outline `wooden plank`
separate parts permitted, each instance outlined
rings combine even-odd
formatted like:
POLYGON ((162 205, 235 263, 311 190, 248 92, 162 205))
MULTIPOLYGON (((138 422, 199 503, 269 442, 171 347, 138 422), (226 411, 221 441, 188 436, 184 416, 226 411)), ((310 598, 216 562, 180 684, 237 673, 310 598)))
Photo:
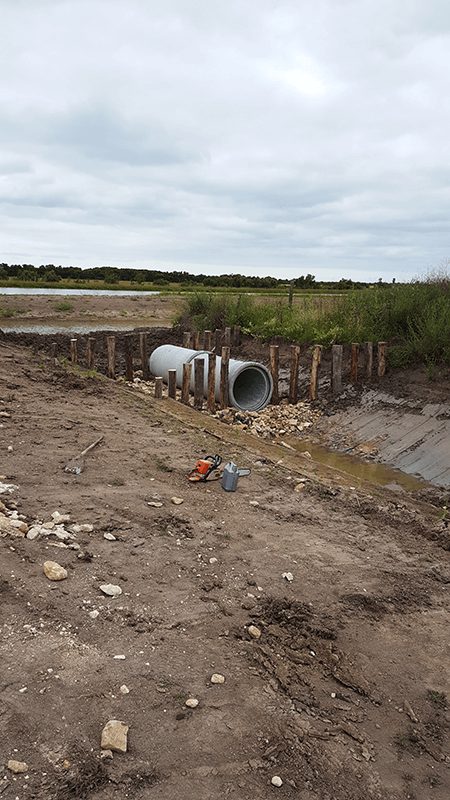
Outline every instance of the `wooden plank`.
POLYGON ((331 377, 332 394, 340 394, 342 391, 342 372, 343 350, 343 345, 332 345, 332 354, 331 377))
POLYGON ((298 399, 298 381, 299 361, 300 347, 293 345, 291 348, 290 377, 289 403, 296 404, 298 399))
POLYGON ((181 397, 181 402, 189 406, 189 397, 191 376, 192 366, 190 363, 184 363, 183 366, 182 384, 181 397))
POLYGON ((108 363, 108 369, 107 373, 108 377, 114 379, 115 377, 115 336, 108 336, 107 339, 108 363))
POLYGON ((222 348, 221 363, 220 386, 220 408, 223 409, 228 407, 229 403, 229 392, 228 388, 229 372, 229 366, 230 348, 225 346, 222 348))
POLYGON ((168 396, 173 399, 176 399, 176 385, 177 373, 176 369, 168 369, 168 396))
POLYGON ((140 353, 141 365, 143 376, 143 380, 147 382, 150 378, 149 362, 147 350, 147 335, 144 331, 139 334, 139 341, 140 353))
POLYGON ((271 403, 276 406, 279 402, 279 346, 271 345, 270 348, 270 372, 272 377, 273 383, 273 391, 271 399, 271 403))
POLYGON ((201 410, 203 406, 204 388, 204 369, 205 361, 201 358, 195 358, 194 365, 194 408, 201 410))
POLYGON ((321 359, 322 349, 322 345, 316 345, 314 349, 311 372, 310 393, 310 400, 315 400, 317 395, 317 390, 318 376, 321 359))
POLYGON ((209 353, 208 358, 208 383, 207 406, 209 412, 214 413, 215 411, 215 391, 216 361, 216 357, 215 353, 209 353))

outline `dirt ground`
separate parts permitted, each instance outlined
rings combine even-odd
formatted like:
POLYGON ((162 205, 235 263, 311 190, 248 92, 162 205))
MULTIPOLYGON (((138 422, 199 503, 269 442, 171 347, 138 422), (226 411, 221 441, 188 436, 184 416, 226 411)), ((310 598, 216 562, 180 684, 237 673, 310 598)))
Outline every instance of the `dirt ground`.
MULTIPOLYGON (((48 338, 19 334, 0 336, 0 472, 3 532, 0 536, 1 679, 0 684, 0 795, 2 800, 88 798, 92 800, 162 798, 265 800, 275 797, 303 800, 447 800, 450 793, 450 748, 448 696, 450 537, 442 491, 397 492, 360 482, 274 444, 259 440, 169 399, 158 401, 120 382, 74 370, 69 363, 50 359, 48 338), (185 477, 199 458, 216 454, 252 472, 239 480, 236 493, 224 492, 219 481, 191 484, 185 477), (101 733, 109 719, 128 725, 127 752, 101 759, 101 733), (82 474, 64 472, 66 463, 102 435, 104 440, 86 456, 82 474), (50 559, 66 569, 67 579, 50 581, 42 567, 50 559), (121 588, 121 596, 108 597, 100 587, 110 584, 121 588), (6 766, 12 760, 26 763, 26 771, 15 773, 6 766), (212 683, 214 673, 223 676, 224 682, 212 683)), ((409 391, 446 393, 445 378, 432 385, 418 379, 409 391)), ((268 349, 244 340, 241 351, 265 361, 268 349)), ((157 328, 149 334, 150 348, 169 335, 157 328)), ((385 387, 401 388, 403 377, 387 374, 385 387)), ((100 336, 97 349, 100 368, 104 350, 100 336)), ((333 401, 324 394, 321 403, 329 411, 333 401)), ((68 336, 56 339, 61 353, 68 336)))

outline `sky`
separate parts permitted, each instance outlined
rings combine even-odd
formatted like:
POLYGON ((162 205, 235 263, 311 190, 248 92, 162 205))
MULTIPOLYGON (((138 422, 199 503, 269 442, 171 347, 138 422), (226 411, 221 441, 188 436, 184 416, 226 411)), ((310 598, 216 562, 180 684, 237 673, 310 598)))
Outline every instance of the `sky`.
POLYGON ((450 255, 450 4, 445 0, 226 0, 0 0, 0 262, 174 270, 212 274, 233 273, 288 278, 311 274, 318 280, 409 280, 445 265, 450 255))

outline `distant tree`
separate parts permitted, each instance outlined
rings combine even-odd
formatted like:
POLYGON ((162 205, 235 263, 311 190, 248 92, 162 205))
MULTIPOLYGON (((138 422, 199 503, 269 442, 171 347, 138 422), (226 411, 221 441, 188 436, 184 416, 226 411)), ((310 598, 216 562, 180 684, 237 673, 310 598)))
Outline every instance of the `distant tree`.
POLYGON ((105 283, 110 284, 115 284, 119 283, 120 277, 120 271, 116 268, 107 267, 103 267, 103 279, 105 283))
POLYGON ((52 266, 48 266, 44 274, 44 280, 47 282, 60 282, 61 280, 61 276, 56 272, 56 268, 52 266))

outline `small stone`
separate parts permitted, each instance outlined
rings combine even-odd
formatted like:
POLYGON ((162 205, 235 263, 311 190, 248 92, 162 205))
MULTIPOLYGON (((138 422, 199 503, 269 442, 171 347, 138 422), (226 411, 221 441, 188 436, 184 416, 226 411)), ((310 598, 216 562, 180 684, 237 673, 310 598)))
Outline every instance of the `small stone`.
POLYGON ((257 627, 251 624, 248 628, 248 633, 253 637, 251 638, 259 639, 261 636, 261 630, 257 627))
POLYGON ((126 695, 124 694, 128 694, 130 691, 128 687, 124 684, 120 687, 120 693, 126 695))
POLYGON ((100 589, 105 595, 113 597, 117 597, 122 594, 122 590, 120 586, 111 584, 105 584, 100 586, 100 589))
POLYGON ((101 759, 106 758, 113 759, 113 754, 112 750, 108 749, 103 749, 105 750, 102 750, 100 755, 101 759))
POLYGON ((28 531, 26 535, 26 538, 30 540, 34 540, 35 539, 40 535, 41 531, 41 530, 40 526, 32 526, 28 531))
POLYGON ((45 561, 43 567, 44 573, 50 580, 57 581, 62 580, 67 578, 68 574, 67 570, 60 565, 56 562, 52 561, 45 561))
POLYGON ((215 557, 211 557, 209 560, 209 563, 212 564, 216 563, 219 560, 215 557))
POLYGON ((118 720, 110 720, 105 726, 102 732, 101 741, 101 748, 104 750, 109 750, 123 753, 127 753, 127 734, 130 727, 123 722, 118 720))
POLYGON ((54 523, 60 524, 71 521, 70 520, 70 514, 60 514, 60 512, 56 511, 52 513, 52 519, 56 522, 54 523))
POLYGON ((185 705, 190 708, 195 708, 198 706, 199 702, 199 700, 195 698, 190 698, 186 701, 185 705))
POLYGON ((10 444, 10 447, 9 445, 7 449, 8 451, 9 452, 13 452, 13 448, 10 444))
POLYGON ((103 537, 105 539, 109 541, 116 541, 116 537, 113 534, 109 533, 105 533, 103 537))
POLYGON ((12 772, 16 774, 19 773, 25 773, 28 769, 26 762, 20 762, 16 760, 9 760, 7 764, 7 768, 12 772))
POLYGON ((126 656, 122 654, 118 654, 120 655, 115 655, 114 658, 116 660, 125 660, 126 656))
POLYGON ((301 491, 305 488, 305 484, 303 483, 299 483, 294 487, 294 491, 296 492, 300 492, 301 491))
POLYGON ((163 502, 151 501, 147 504, 151 507, 153 507, 158 508, 163 506, 163 502))
POLYGON ((278 776, 273 776, 271 780, 271 782, 274 786, 279 787, 281 787, 283 783, 282 779, 278 776))
POLYGON ((176 505, 182 504, 184 501, 182 498, 176 497, 175 496, 171 498, 171 502, 176 505))
POLYGON ((286 579, 288 582, 292 582, 294 578, 293 574, 290 572, 286 572, 282 574, 282 577, 286 579))
POLYGON ((259 502, 255 500, 251 500, 249 504, 252 506, 259 506, 259 502))
POLYGON ((212 675, 211 679, 211 683, 216 684, 223 684, 225 681, 225 677, 222 675, 216 673, 212 675))
POLYGON ((89 617, 93 619, 96 619, 99 615, 100 612, 98 610, 94 610, 90 612, 89 613, 89 617))

